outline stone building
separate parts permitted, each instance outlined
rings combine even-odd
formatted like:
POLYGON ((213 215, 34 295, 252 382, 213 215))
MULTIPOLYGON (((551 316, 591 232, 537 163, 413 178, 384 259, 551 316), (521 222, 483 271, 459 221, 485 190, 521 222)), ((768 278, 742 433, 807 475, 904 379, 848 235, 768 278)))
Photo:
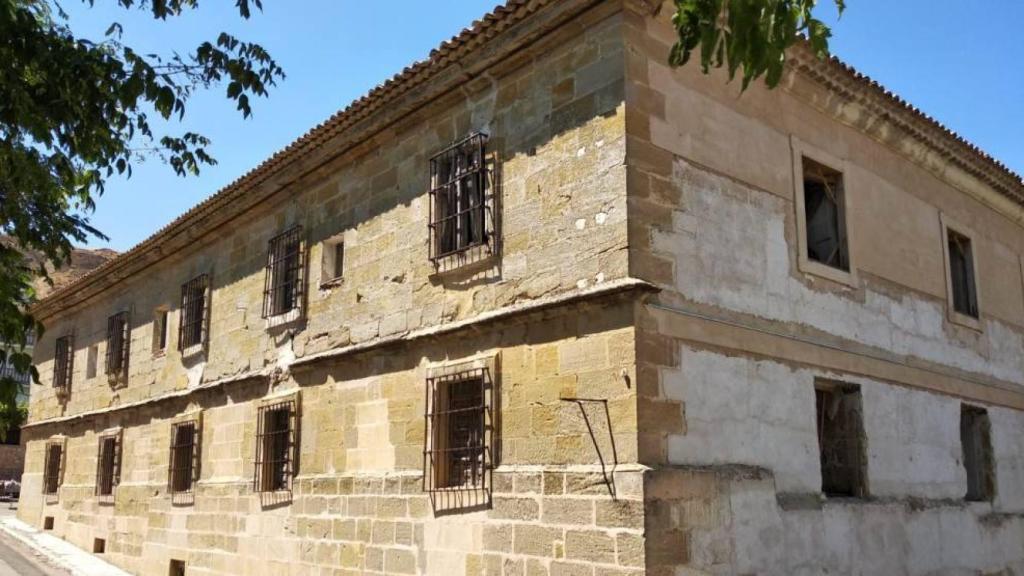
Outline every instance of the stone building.
POLYGON ((1024 277, 1024 183, 1019 176, 839 61, 817 61, 799 47, 780 89, 746 92, 693 68, 669 69, 672 5, 637 0, 512 0, 131 250, 37 306, 48 329, 36 352, 44 383, 32 394, 22 518, 139 574, 501 574, 505 575, 830 574, 1024 574, 1024 277))

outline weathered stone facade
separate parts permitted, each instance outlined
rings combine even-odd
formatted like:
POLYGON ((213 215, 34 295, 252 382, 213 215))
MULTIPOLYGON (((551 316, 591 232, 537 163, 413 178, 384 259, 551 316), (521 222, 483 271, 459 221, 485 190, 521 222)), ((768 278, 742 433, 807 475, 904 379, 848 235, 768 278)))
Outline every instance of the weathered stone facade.
POLYGON ((1023 183, 834 63, 797 60, 782 88, 737 96, 719 77, 666 67, 671 6, 631 0, 522 0, 489 17, 116 261, 37 307, 48 333, 36 350, 43 385, 33 390, 21 516, 91 550, 99 538, 108 559, 138 574, 164 574, 179 560, 190 574, 733 574, 923 574, 1024 573, 1024 358, 1023 183), (488 366, 488 481, 485 498, 453 506, 438 495, 425 451, 431 440, 431 378, 463 365, 488 366), (431 157, 474 131, 485 133, 495 201, 494 250, 476 261, 439 270, 431 256, 431 157), (840 278, 815 273, 799 256, 794 157, 807 148, 839 161, 847 182, 851 271, 840 278), (823 498, 814 390, 821 379, 859 386, 866 439, 866 496, 823 498), (973 229, 981 314, 972 327, 947 314, 942 218, 973 229), (264 316, 269 241, 299 224, 305 253, 302 305, 295 314, 264 316), (262 409, 282 400, 295 403, 294 475, 289 490, 259 491, 262 409), (989 502, 963 502, 967 484, 960 448, 960 403, 988 409, 996 490, 989 502), (210 284, 204 346, 177 351, 183 284, 206 273, 210 284), (172 425, 188 420, 199 429, 194 490, 171 494, 172 425), (108 316, 129 311, 127 380, 107 378, 108 316), (98 495, 101 436, 118 438, 120 474, 111 495, 98 495), (50 386, 57 338, 73 335, 74 361, 68 393, 50 386), (46 495, 46 443, 64 447, 58 490, 46 495), (338 241, 345 243, 342 279, 325 270, 338 241), (161 349, 153 328, 166 310, 170 344, 161 349))

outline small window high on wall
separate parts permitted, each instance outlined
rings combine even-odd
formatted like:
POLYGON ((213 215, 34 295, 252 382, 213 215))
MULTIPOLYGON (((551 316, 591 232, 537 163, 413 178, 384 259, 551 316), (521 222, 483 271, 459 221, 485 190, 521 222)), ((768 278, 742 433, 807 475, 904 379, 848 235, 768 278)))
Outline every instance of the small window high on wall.
POLYGON ((444 268, 450 259, 467 259, 472 256, 490 254, 493 249, 494 223, 493 197, 486 151, 487 135, 475 133, 441 151, 430 160, 430 258, 439 268, 444 268))
POLYGON ((210 282, 208 274, 202 274, 182 285, 179 327, 179 350, 185 351, 193 347, 206 344, 208 327, 210 282))
POLYGON ((268 318, 301 309, 304 292, 305 248, 301 226, 296 226, 271 239, 268 243, 268 249, 264 292, 263 317, 268 318))
POLYGON ((866 497, 866 450, 861 397, 859 386, 830 382, 819 382, 815 389, 817 426, 822 483, 822 492, 829 497, 866 497))
POLYGON ((67 335, 57 338, 55 342, 53 387, 57 390, 58 395, 66 396, 70 390, 72 379, 73 369, 74 351, 73 336, 67 335))

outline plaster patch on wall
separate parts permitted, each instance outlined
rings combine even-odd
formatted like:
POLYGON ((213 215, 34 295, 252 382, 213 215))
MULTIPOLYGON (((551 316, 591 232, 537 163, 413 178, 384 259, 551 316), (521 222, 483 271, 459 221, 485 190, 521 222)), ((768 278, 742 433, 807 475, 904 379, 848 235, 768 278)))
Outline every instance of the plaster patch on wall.
MULTIPOLYGON (((873 497, 912 497, 960 500, 966 492, 966 474, 962 466, 959 431, 960 399, 894 386, 872 380, 807 369, 798 370, 773 361, 732 357, 682 346, 680 368, 662 373, 664 396, 685 403, 687 434, 668 437, 669 458, 672 463, 698 466, 740 464, 764 467, 774 471, 776 490, 786 493, 819 492, 821 479, 815 416, 815 377, 860 385, 868 455, 867 473, 869 492, 873 497)), ((1010 511, 1024 508, 1024 492, 1017 487, 1024 485, 1024 446, 1014 439, 1024 436, 1024 414, 1007 409, 991 408, 994 451, 997 455, 997 485, 1005 487, 996 503, 1010 511)))
POLYGON ((843 294, 817 290, 796 278, 790 248, 786 240, 786 218, 793 206, 773 195, 744 188, 734 182, 699 170, 682 160, 675 161, 675 185, 682 189, 682 208, 673 215, 672 231, 653 231, 654 249, 670 256, 676 261, 676 287, 687 299, 782 322, 796 323, 901 355, 916 357, 1024 385, 1024 337, 997 320, 984 320, 984 332, 955 340, 945 333, 946 302, 926 300, 910 293, 895 297, 866 288, 863 302, 843 294))

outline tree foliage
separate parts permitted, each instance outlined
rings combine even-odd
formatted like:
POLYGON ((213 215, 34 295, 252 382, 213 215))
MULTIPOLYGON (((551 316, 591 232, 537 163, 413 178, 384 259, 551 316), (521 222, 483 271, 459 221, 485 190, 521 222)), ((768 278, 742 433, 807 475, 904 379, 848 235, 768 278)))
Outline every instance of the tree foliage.
MULTIPOLYGON (((803 37, 807 39, 814 53, 820 58, 828 56, 828 42, 831 35, 831 29, 812 14, 818 0, 675 0, 676 12, 672 19, 678 35, 678 40, 670 52, 670 65, 681 66, 689 62, 694 52, 699 50, 700 62, 703 72, 707 74, 711 67, 727 69, 730 81, 740 72, 744 91, 753 81, 763 76, 768 87, 776 87, 782 77, 786 58, 786 50, 803 37)), ((845 10, 845 0, 833 0, 840 14, 845 10)))
MULTIPOLYGON (((73 243, 104 235, 89 224, 89 217, 108 177, 130 174, 132 163, 142 155, 158 155, 179 175, 197 174, 202 166, 216 163, 206 149, 211 142, 199 133, 168 134, 154 128, 153 119, 180 120, 185 116, 188 101, 196 91, 223 85, 226 97, 245 118, 251 114, 251 98, 264 96, 285 74, 265 48, 224 33, 183 53, 141 54, 122 41, 122 26, 114 21, 101 39, 78 38, 70 19, 57 0, 0 0, 0 237, 0 354, 0 364, 7 363, 38 378, 24 349, 29 332, 41 330, 27 310, 34 298, 33 278, 48 278, 46 263, 57 268, 68 261, 73 243), (30 260, 28 253, 41 255, 30 260)), ((198 0, 115 0, 119 9, 144 11, 159 21, 174 18, 198 7, 198 0)), ((18 384, 8 377, 0 382, 0 413, 12 413, 18 384)), ((249 19, 252 9, 262 9, 261 0, 235 0, 240 17, 249 19)), ((91 8, 94 0, 81 0, 91 8)))

